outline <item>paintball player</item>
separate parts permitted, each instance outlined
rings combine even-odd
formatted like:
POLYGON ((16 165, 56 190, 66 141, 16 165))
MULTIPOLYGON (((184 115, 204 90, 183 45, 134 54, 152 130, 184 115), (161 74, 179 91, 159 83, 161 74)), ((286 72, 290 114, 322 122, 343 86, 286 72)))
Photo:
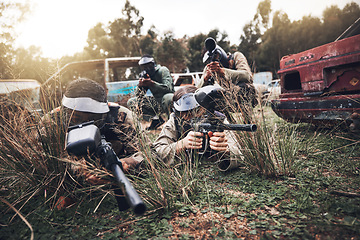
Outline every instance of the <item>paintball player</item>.
MULTIPOLYGON (((101 134, 105 136, 106 140, 111 143, 116 154, 122 163, 124 171, 128 171, 137 168, 143 159, 142 153, 138 151, 138 145, 137 138, 132 119, 132 112, 128 109, 114 103, 108 103, 105 89, 99 84, 92 80, 84 78, 80 78, 69 83, 62 100, 62 105, 56 109, 52 110, 50 114, 44 116, 43 122, 51 120, 61 123, 66 124, 65 129, 69 126, 75 125, 91 121, 100 129, 101 134)), ((88 175, 86 177, 89 182, 98 180, 94 176, 88 175)))
POLYGON ((145 116, 152 116, 152 120, 150 125, 146 130, 152 130, 156 129, 165 122, 161 116, 161 113, 165 113, 169 115, 170 110, 169 110, 171 103, 174 91, 174 85, 172 77, 167 67, 156 64, 154 58, 149 55, 144 55, 139 61, 139 65, 142 72, 139 81, 138 85, 135 91, 137 97, 130 98, 127 103, 128 108, 136 112, 141 112, 145 116), (146 96, 146 93, 149 88, 153 96, 146 96))
MULTIPOLYGON (((160 134, 153 144, 154 147, 159 156, 166 164, 170 165, 181 160, 187 150, 200 150, 202 147, 203 138, 203 133, 194 131, 191 125, 191 120, 204 115, 206 110, 198 104, 194 96, 194 92, 198 89, 194 86, 188 85, 176 91, 173 98, 173 111, 170 115, 169 119, 164 125, 160 134)), ((231 131, 226 131, 222 132, 216 132, 210 133, 209 147, 217 152, 215 159, 217 161, 229 156, 230 151, 239 156, 241 155, 238 147, 235 142, 235 136, 231 135, 231 131)), ((219 169, 224 171, 229 169, 229 165, 224 169, 219 169)))
POLYGON ((210 37, 205 40, 205 49, 207 50, 203 57, 203 61, 206 65, 203 72, 201 79, 197 85, 198 88, 212 84, 218 84, 227 91, 226 97, 228 102, 228 106, 226 106, 227 111, 224 112, 229 120, 229 121, 234 122, 231 112, 241 112, 246 123, 252 122, 250 117, 251 109, 257 105, 257 93, 253 83, 252 73, 245 57, 241 52, 236 52, 232 54, 226 54, 224 50, 219 46, 213 38, 210 37))
MULTIPOLYGON (((49 122, 53 122, 65 132, 68 127, 92 121, 100 130, 100 134, 104 136, 106 141, 110 143, 114 152, 120 161, 124 172, 133 172, 138 169, 143 159, 143 155, 139 150, 139 144, 132 120, 132 114, 130 110, 114 103, 108 103, 105 89, 99 84, 92 80, 84 78, 80 78, 69 83, 62 100, 62 105, 43 117, 42 121, 43 127, 40 133, 42 138, 51 136, 52 126, 49 122)), ((82 178, 90 184, 95 185, 108 184, 110 181, 97 175, 87 167, 85 158, 70 157, 71 161, 75 161, 81 164, 72 164, 71 169, 75 175, 82 178)), ((60 196, 56 204, 57 209, 62 209, 72 205, 75 201, 69 196, 60 196)), ((119 209, 125 209, 126 204, 118 197, 116 197, 118 203, 119 209)), ((117 196, 123 195, 118 189, 113 189, 117 196)))

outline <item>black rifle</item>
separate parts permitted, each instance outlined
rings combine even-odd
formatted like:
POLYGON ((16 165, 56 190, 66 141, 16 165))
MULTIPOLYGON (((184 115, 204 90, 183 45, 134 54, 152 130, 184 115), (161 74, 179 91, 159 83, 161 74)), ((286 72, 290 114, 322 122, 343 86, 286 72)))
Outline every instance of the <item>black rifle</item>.
POLYGON ((205 62, 214 62, 214 61, 218 62, 223 66, 221 67, 229 68, 228 57, 226 53, 221 47, 217 45, 216 40, 210 37, 205 40, 205 47, 207 51, 207 53, 209 57, 207 61, 205 62))
MULTIPOLYGON (((219 62, 220 65, 227 68, 229 65, 227 60, 227 55, 225 51, 219 46, 218 46, 216 42, 213 38, 210 37, 205 40, 205 47, 207 51, 207 53, 209 57, 207 61, 206 60, 207 63, 212 62, 219 62)), ((212 77, 210 77, 207 82, 207 85, 214 85, 215 81, 216 80, 212 77)))
MULTIPOLYGON (((208 52, 208 53, 210 60, 207 61, 210 62, 215 62, 213 61, 219 62, 218 53, 217 55, 216 47, 216 43, 214 39, 212 38, 207 38, 205 41, 205 47, 208 52)), ((207 84, 205 85, 214 85, 215 81, 214 77, 212 76, 207 80, 207 84)))
POLYGON ((107 142, 100 132, 99 128, 93 124, 95 122, 89 122, 70 127, 69 128, 66 139, 66 149, 70 155, 71 154, 78 156, 85 156, 89 153, 95 153, 96 156, 100 158, 101 162, 106 169, 112 172, 117 184, 121 187, 114 190, 118 204, 119 210, 123 211, 131 208, 135 214, 140 215, 146 211, 146 206, 132 185, 126 177, 122 170, 122 164, 121 162, 112 148, 111 144, 107 142))
POLYGON ((139 74, 139 78, 150 78, 150 75, 146 72, 148 71, 144 70, 139 74))
POLYGON ((197 103, 206 109, 206 115, 202 118, 193 119, 191 125, 194 131, 200 132, 204 134, 203 141, 203 146, 200 153, 205 153, 207 149, 209 140, 208 132, 222 132, 225 130, 244 131, 248 131, 253 132, 257 130, 257 125, 253 124, 227 124, 223 123, 225 115, 218 111, 224 108, 224 91, 221 87, 213 86, 206 86, 197 90, 194 95, 197 103))
POLYGON ((253 124, 229 124, 223 123, 223 122, 225 118, 221 113, 216 111, 212 112, 207 110, 207 114, 203 118, 193 119, 191 123, 191 125, 194 130, 194 131, 203 133, 203 142, 201 150, 199 152, 200 154, 204 154, 208 149, 209 141, 210 139, 209 132, 223 132, 224 130, 241 131, 246 131, 253 132, 257 130, 257 125, 253 124))

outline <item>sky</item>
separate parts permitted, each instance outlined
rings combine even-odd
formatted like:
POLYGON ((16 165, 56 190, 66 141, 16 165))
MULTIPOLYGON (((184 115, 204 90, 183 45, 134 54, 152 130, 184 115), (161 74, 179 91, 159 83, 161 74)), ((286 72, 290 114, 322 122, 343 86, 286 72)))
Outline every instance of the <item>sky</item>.
MULTIPOLYGON (((86 45, 89 30, 100 22, 106 26, 110 22, 123 17, 121 11, 124 6, 125 0, 27 0, 32 6, 32 10, 24 22, 16 26, 16 46, 27 48, 31 45, 41 47, 42 56, 55 59, 67 55, 72 55, 77 52, 81 52, 86 45)), ((200 33, 206 34, 216 28, 227 33, 231 44, 239 44, 244 25, 251 21, 256 12, 258 4, 261 0, 130 0, 131 4, 139 10, 139 14, 144 17, 144 24, 143 28, 144 34, 153 24, 161 35, 168 31, 172 31, 176 37, 180 38, 186 35, 190 37, 200 33)), ((341 10, 348 2, 355 2, 360 4, 360 0, 272 0, 272 11, 281 10, 288 14, 289 18, 293 21, 309 15, 321 18, 323 11, 331 5, 337 5, 341 10)))

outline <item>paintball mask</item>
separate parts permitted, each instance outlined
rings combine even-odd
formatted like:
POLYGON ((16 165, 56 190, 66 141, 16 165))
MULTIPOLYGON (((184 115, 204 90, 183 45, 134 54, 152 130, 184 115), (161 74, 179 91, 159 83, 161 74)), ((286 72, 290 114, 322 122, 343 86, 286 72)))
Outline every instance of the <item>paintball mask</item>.
POLYGON ((195 93, 186 93, 178 100, 173 103, 174 109, 173 109, 177 117, 180 117, 180 121, 184 124, 189 120, 199 114, 200 109, 198 107, 200 106, 195 99, 194 94, 195 93))
POLYGON ((184 95, 180 98, 180 99, 174 102, 174 108, 175 110, 180 112, 189 111, 199 106, 198 102, 195 100, 194 93, 188 93, 184 95))
POLYGON ((203 63, 207 64, 214 61, 218 61, 223 67, 228 68, 229 68, 229 63, 228 58, 226 53, 221 47, 217 45, 215 40, 212 38, 210 37, 205 40, 205 47, 207 51, 204 55, 203 59, 203 63))
POLYGON ((149 56, 143 56, 139 61, 138 63, 141 69, 142 73, 142 75, 146 76, 147 73, 150 77, 154 75, 155 73, 155 61, 153 57, 149 56))
POLYGON ((101 128, 104 124, 105 119, 107 114, 110 110, 107 102, 100 102, 91 98, 87 97, 83 97, 71 98, 64 95, 62 101, 63 107, 68 110, 67 113, 70 120, 70 125, 75 125, 84 122, 91 121, 95 121, 95 125, 101 128))
POLYGON ((219 86, 213 85, 209 85, 196 90, 194 97, 195 99, 198 104, 211 112, 218 111, 222 110, 223 103, 222 102, 224 93, 224 89, 219 86))

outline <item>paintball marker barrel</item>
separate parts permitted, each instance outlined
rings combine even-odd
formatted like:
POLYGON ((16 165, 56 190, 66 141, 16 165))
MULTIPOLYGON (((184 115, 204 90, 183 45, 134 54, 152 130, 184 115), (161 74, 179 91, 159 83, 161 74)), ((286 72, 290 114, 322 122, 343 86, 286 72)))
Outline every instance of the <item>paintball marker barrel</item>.
POLYGON ((199 151, 199 154, 205 154, 208 149, 210 137, 208 134, 210 132, 223 132, 224 130, 239 131, 246 131, 253 132, 257 130, 257 125, 253 124, 225 124, 221 122, 219 121, 221 120, 217 120, 213 122, 195 122, 191 123, 192 127, 195 131, 203 133, 203 140, 202 147, 199 151))
MULTIPOLYGON (((146 206, 138 194, 121 169, 119 165, 115 164, 111 165, 111 170, 117 182, 120 186, 123 193, 125 193, 125 198, 130 207, 133 211, 135 214, 140 215, 144 214, 146 210, 146 206)), ((119 208, 122 207, 121 211, 122 210, 126 210, 126 204, 124 204, 124 206, 119 205, 119 208)))
POLYGON ((144 203, 123 172, 121 168, 121 162, 116 155, 110 144, 102 137, 101 143, 98 147, 97 154, 106 168, 112 172, 115 179, 124 194, 127 201, 127 205, 124 201, 121 201, 123 205, 119 205, 119 210, 125 210, 131 208, 135 214, 141 215, 146 211, 146 207, 144 203))
POLYGON ((203 129, 207 131, 222 131, 226 130, 241 131, 246 131, 253 132, 257 130, 257 125, 253 124, 230 124, 218 123, 215 125, 214 125, 210 123, 199 123, 196 127, 200 129, 203 129))
POLYGON ((66 139, 66 149, 68 153, 78 156, 83 156, 89 153, 95 153, 97 157, 99 157, 102 163, 106 169, 112 172, 117 184, 120 186, 120 190, 115 188, 116 197, 119 209, 121 211, 131 208, 135 214, 142 215, 146 210, 146 206, 123 172, 122 169, 122 164, 111 146, 100 133, 100 130, 91 122, 80 124, 69 128, 66 139))

